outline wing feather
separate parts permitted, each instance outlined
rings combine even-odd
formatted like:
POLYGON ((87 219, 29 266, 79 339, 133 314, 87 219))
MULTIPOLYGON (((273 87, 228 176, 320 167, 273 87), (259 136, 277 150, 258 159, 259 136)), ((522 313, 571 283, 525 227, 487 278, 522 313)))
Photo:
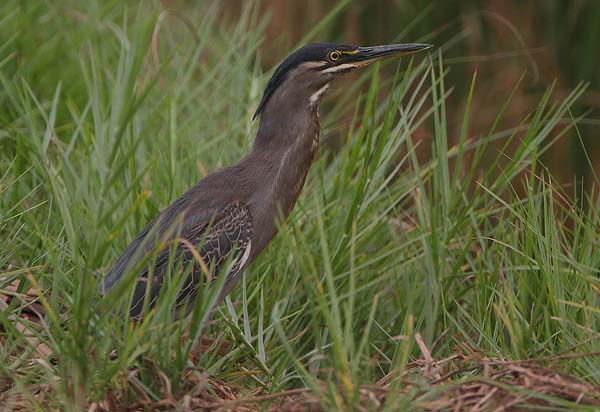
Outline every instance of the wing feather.
MULTIPOLYGON (((231 260, 231 266, 227 275, 228 279, 237 275, 247 262, 250 253, 252 236, 252 220, 247 206, 239 202, 235 202, 219 210, 207 220, 207 214, 186 216, 179 232, 178 238, 183 240, 176 247, 174 260, 170 259, 172 244, 159 252, 151 262, 152 267, 147 267, 141 272, 134 289, 132 303, 129 312, 131 317, 138 320, 142 319, 146 298, 150 308, 154 306, 167 279, 170 262, 181 263, 181 268, 187 268, 191 263, 191 271, 184 281, 176 300, 175 307, 177 311, 186 305, 190 309, 197 294, 200 283, 206 281, 207 277, 205 271, 209 269, 209 279, 214 279, 219 273, 225 263, 231 260), (197 261, 199 256, 202 262, 197 261)), ((118 279, 123 278, 123 273, 113 273, 118 269, 123 270, 126 265, 117 261, 107 277, 118 279)), ((158 237, 155 236, 151 245, 155 244, 158 237)), ((176 233, 169 239, 174 240, 176 233)))

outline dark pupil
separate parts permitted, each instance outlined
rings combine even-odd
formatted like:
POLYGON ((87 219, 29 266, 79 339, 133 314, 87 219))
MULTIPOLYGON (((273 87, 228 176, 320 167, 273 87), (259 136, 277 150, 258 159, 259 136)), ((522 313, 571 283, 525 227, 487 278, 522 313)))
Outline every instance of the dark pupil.
POLYGON ((332 52, 330 55, 331 60, 335 60, 334 61, 339 59, 339 57, 340 57, 338 52, 332 52))

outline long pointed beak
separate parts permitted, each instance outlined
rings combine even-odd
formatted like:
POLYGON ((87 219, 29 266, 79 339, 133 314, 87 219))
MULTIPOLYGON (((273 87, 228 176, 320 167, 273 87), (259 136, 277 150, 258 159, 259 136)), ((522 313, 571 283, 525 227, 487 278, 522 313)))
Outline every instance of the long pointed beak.
POLYGON ((396 44, 376 46, 366 47, 359 47, 353 55, 348 60, 349 63, 356 63, 362 66, 387 58, 404 56, 413 54, 434 47, 430 44, 412 43, 405 44, 396 44))

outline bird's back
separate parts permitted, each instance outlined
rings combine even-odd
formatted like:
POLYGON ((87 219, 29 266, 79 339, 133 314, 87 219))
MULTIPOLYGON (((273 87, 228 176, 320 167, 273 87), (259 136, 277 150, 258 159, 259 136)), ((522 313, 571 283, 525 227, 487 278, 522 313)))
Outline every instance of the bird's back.
MULTIPOLYGON (((154 304, 165 281, 164 277, 168 273, 169 253, 174 247, 184 266, 200 257, 203 262, 194 262, 190 276, 185 280, 176 305, 183 305, 192 296, 205 275, 206 267, 211 268, 213 277, 225 261, 238 255, 243 256, 250 243, 251 227, 252 223, 249 211, 245 203, 247 196, 237 182, 235 168, 225 168, 207 176, 165 209, 142 230, 131 242, 109 270, 103 282, 103 294, 110 292, 128 273, 136 278, 130 315, 134 318, 141 318, 146 297, 150 306, 154 304), (146 282, 151 282, 150 288, 146 282)), ((239 262, 231 269, 239 271, 246 262, 239 262)))

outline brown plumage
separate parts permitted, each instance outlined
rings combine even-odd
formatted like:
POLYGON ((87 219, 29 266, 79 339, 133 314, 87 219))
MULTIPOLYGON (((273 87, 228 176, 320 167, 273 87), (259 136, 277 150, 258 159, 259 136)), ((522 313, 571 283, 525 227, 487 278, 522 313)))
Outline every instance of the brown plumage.
POLYGON ((171 260, 171 245, 176 242, 175 254, 182 267, 191 266, 191 272, 185 280, 175 303, 176 309, 193 303, 200 282, 222 275, 226 277, 221 298, 231 291, 245 269, 258 255, 276 234, 278 221, 286 218, 292 210, 300 194, 318 146, 320 130, 318 104, 332 81, 342 74, 384 57, 411 54, 431 46, 422 44, 414 44, 361 47, 321 43, 303 47, 283 61, 270 80, 255 115, 261 118, 253 149, 237 165, 218 170, 207 176, 164 210, 137 235, 109 270, 103 284, 103 293, 108 293, 126 274, 136 271, 137 277, 129 313, 132 318, 141 320, 145 307, 152 308, 165 282, 171 260), (227 261, 229 269, 228 273, 220 273, 227 261), (147 259, 155 252, 156 258, 147 259))

